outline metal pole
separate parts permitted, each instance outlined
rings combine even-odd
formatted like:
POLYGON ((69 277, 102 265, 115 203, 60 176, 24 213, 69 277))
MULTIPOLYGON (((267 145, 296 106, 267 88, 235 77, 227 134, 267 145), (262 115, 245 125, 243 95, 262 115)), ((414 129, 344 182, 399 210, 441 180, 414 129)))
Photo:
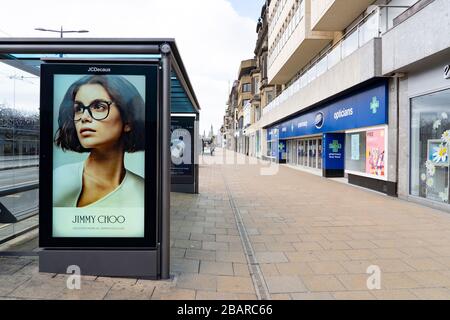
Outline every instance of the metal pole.
MULTIPOLYGON (((63 27, 61 26, 60 35, 61 40, 63 37, 63 27)), ((60 53, 59 56, 61 59, 63 57, 63 53, 60 53)))
POLYGON ((161 177, 161 212, 162 216, 161 235, 161 243, 160 247, 161 257, 161 279, 170 279, 170 194, 171 188, 170 165, 170 147, 169 143, 170 139, 170 113, 171 66, 171 61, 170 56, 171 50, 170 45, 164 43, 161 47, 162 59, 161 58, 162 67, 162 97, 161 120, 161 146, 160 150, 161 154, 160 158, 161 177))
MULTIPOLYGON (((53 44, 9 44, 0 42, 0 51, 2 54, 15 53, 13 54, 22 53, 38 53, 42 54, 49 53, 62 52, 60 53, 99 54, 103 53, 110 54, 156 54, 160 53, 158 45, 136 44, 111 44, 113 45, 105 44, 92 45, 88 44, 65 43, 53 44)), ((62 39, 66 40, 67 38, 62 39)))
POLYGON ((197 113, 194 128, 194 134, 195 138, 193 140, 195 145, 194 146, 194 154, 195 152, 194 159, 194 192, 195 194, 199 194, 199 161, 200 147, 202 147, 200 138, 199 129, 200 115, 201 114, 197 113))
POLYGON ((15 111, 16 108, 16 100, 15 96, 16 92, 16 77, 14 74, 13 83, 13 107, 15 111))

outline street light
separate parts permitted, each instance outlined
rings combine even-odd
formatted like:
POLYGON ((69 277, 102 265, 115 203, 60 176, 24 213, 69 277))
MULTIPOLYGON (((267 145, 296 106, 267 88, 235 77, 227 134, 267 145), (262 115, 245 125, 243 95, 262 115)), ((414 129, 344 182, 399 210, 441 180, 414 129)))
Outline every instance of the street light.
MULTIPOLYGON (((66 33, 87 33, 90 31, 86 30, 63 30, 63 27, 61 26, 60 30, 47 29, 43 28, 36 28, 34 29, 38 31, 53 32, 60 33, 60 38, 63 38, 63 34, 66 33)), ((61 57, 63 57, 63 54, 61 53, 58 55, 61 57)))
POLYGON ((53 32, 60 33, 60 38, 63 38, 63 34, 66 33, 86 33, 90 31, 86 30, 63 30, 63 27, 61 26, 60 30, 56 30, 41 28, 35 28, 35 30, 40 31, 53 32))
POLYGON ((33 84, 35 83, 25 79, 33 79, 38 77, 28 77, 20 76, 16 74, 13 75, 9 75, 8 78, 12 80, 13 80, 13 108, 16 109, 16 80, 19 80, 33 84))

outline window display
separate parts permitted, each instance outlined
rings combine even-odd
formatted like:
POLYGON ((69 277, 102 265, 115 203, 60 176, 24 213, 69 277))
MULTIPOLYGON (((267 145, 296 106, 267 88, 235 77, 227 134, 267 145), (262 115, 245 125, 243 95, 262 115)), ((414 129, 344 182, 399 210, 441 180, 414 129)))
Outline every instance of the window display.
POLYGON ((380 129, 374 129, 365 131, 348 133, 346 135, 346 160, 345 167, 347 171, 359 172, 377 178, 384 178, 386 175, 385 168, 386 164, 385 143, 386 128, 382 128, 380 129))
POLYGON ((366 136, 366 173, 380 177, 384 177, 385 173, 385 129, 380 129, 378 130, 373 130, 367 131, 366 136))
POLYGON ((411 115, 412 113, 411 125, 411 194, 417 196, 444 203, 448 203, 449 195, 449 164, 448 149, 450 146, 450 90, 441 91, 411 99, 411 115))
POLYGON ((346 144, 345 142, 346 150, 345 155, 346 159, 345 168, 350 171, 365 173, 366 171, 366 131, 360 132, 346 133, 346 144))

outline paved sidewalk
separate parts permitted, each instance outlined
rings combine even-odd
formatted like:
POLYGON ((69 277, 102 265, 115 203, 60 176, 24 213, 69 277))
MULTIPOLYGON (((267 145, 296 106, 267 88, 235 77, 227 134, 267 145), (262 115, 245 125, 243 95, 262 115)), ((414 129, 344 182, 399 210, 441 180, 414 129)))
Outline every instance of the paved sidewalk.
MULTIPOLYGON (((0 258, 0 298, 7 299, 247 299, 267 298, 274 299, 450 299, 450 214, 385 196, 282 166, 275 176, 260 176, 261 165, 211 165, 201 164, 200 169, 200 195, 172 194, 172 257, 171 270, 174 277, 169 281, 156 281, 94 277, 83 277, 81 290, 67 290, 65 275, 38 274, 36 257, 0 258), (381 290, 368 290, 367 285, 367 267, 375 265, 381 269, 381 290)), ((217 150, 216 160, 221 159, 221 150, 217 150)))

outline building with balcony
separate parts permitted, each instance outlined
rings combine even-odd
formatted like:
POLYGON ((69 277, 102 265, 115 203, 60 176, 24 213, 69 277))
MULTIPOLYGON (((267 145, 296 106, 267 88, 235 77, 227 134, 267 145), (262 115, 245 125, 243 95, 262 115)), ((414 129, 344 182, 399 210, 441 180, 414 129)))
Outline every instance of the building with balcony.
POLYGON ((404 199, 421 203, 443 210, 450 211, 449 200, 449 182, 450 112, 450 0, 421 0, 393 19, 391 28, 382 35, 382 75, 392 78, 392 100, 397 101, 398 113, 397 123, 398 129, 398 196, 404 199))
POLYGON ((244 125, 243 134, 247 137, 248 143, 248 150, 247 154, 252 157, 257 157, 259 152, 259 148, 260 130, 258 122, 259 122, 261 111, 261 98, 259 92, 259 86, 261 74, 261 70, 256 60, 256 67, 251 71, 252 83, 251 89, 252 91, 252 97, 248 104, 244 108, 244 125))
POLYGON ((258 76, 258 71, 256 67, 256 60, 253 58, 241 62, 238 73, 237 102, 237 120, 238 126, 235 134, 237 141, 237 152, 248 155, 249 153, 249 136, 245 134, 245 130, 251 125, 252 121, 251 116, 253 113, 254 103, 252 103, 253 96, 254 96, 252 87, 253 87, 254 78, 258 76))
POLYGON ((263 147, 266 145, 262 141, 263 137, 261 123, 262 112, 265 106, 272 101, 275 95, 275 87, 268 84, 267 69, 268 45, 268 9, 271 1, 267 0, 261 9, 261 13, 256 27, 257 39, 255 49, 254 51, 256 63, 256 67, 252 72, 252 91, 253 97, 251 100, 250 112, 248 114, 248 125, 244 130, 244 134, 249 137, 249 156, 261 158, 264 153, 263 147))
POLYGON ((227 103, 224 119, 224 134, 225 146, 228 150, 237 151, 237 145, 238 123, 238 93, 239 81, 235 80, 233 83, 229 96, 227 103))
POLYGON ((383 35, 393 28, 395 19, 413 5, 417 0, 394 0, 390 1, 358 0, 275 0, 270 3, 269 14, 268 84, 282 87, 281 93, 263 109, 261 125, 264 129, 263 134, 266 138, 266 157, 327 177, 346 177, 350 183, 366 187, 391 195, 397 195, 398 169, 398 138, 397 123, 398 105, 393 93, 396 89, 396 78, 383 74, 383 35))

